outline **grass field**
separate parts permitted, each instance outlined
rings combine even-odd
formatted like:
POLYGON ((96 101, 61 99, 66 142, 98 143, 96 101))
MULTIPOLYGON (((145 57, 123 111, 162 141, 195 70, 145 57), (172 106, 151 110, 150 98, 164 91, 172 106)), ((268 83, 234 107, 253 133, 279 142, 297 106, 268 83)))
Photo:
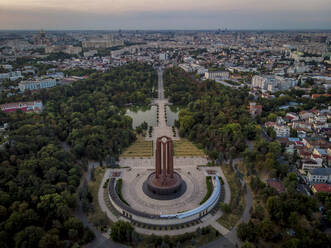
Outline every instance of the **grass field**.
POLYGON ((175 156, 189 157, 192 156, 205 156, 205 153, 201 150, 197 148, 194 144, 189 141, 185 139, 180 139, 182 140, 174 141, 174 152, 175 156))
POLYGON ((139 137, 136 141, 135 143, 134 143, 129 147, 122 153, 121 157, 125 158, 142 157, 152 157, 153 155, 153 141, 145 141, 143 137, 139 137))
POLYGON ((243 212, 245 203, 244 200, 244 193, 240 182, 238 177, 236 176, 234 171, 230 165, 223 165, 222 169, 227 180, 229 184, 231 192, 231 201, 229 205, 230 205, 231 209, 232 209, 230 213, 226 213, 220 217, 217 221, 222 225, 230 230, 234 227, 239 220, 243 212))

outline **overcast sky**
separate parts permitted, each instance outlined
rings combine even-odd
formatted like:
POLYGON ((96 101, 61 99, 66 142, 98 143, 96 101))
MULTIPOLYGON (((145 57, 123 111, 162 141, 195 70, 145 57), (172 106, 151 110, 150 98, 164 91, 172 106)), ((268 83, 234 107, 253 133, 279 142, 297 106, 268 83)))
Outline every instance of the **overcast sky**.
POLYGON ((109 29, 215 29, 219 28, 240 29, 331 29, 331 0, 0 0, 0 29, 109 29))

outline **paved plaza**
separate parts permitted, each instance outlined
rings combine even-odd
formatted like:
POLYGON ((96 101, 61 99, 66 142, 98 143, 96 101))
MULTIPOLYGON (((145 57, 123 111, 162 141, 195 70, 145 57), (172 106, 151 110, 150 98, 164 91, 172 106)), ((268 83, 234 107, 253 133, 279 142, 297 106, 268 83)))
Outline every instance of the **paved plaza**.
MULTIPOLYGON (((231 197, 230 189, 226 179, 220 167, 206 167, 208 161, 206 157, 193 156, 191 157, 174 157, 174 167, 176 172, 178 172, 186 183, 186 190, 184 194, 177 198, 172 200, 162 200, 152 199, 143 192, 143 185, 149 175, 154 171, 155 165, 155 151, 153 157, 148 158, 120 158, 120 168, 116 170, 121 172, 122 182, 122 193, 123 197, 129 204, 133 208, 139 211, 151 214, 174 214, 190 210, 199 207, 201 201, 205 196, 207 192, 206 181, 207 170, 212 170, 216 171, 216 175, 221 176, 224 182, 224 190, 225 194, 224 203, 230 203, 231 197)), ((175 235, 182 234, 186 232, 193 232, 199 227, 211 225, 223 235, 230 234, 229 230, 220 225, 216 220, 223 214, 220 209, 214 214, 208 214, 202 218, 199 224, 177 230, 152 230, 136 227, 137 231, 144 234, 169 235, 175 235)), ((153 128, 152 138, 146 137, 146 140, 153 140, 153 150, 155 150, 156 139, 162 136, 166 136, 170 137, 174 140, 179 140, 179 137, 173 137, 172 128, 166 124, 164 106, 168 104, 168 100, 164 98, 162 72, 158 71, 159 81, 158 80, 159 91, 159 98, 153 101, 159 106, 159 119, 158 126, 153 128)), ((104 191, 103 184, 109 177, 110 169, 107 169, 99 189, 99 195, 98 199, 101 208, 112 221, 119 219, 123 219, 125 217, 116 217, 106 205, 103 197, 104 191)))
POLYGON ((122 179, 123 181, 122 192, 124 199, 133 207, 137 210, 148 213, 157 215, 162 214, 174 214, 196 208, 204 197, 207 191, 206 186, 205 176, 202 171, 192 168, 184 168, 174 170, 179 173, 187 186, 185 193, 177 199, 169 200, 162 200, 152 199, 143 192, 143 184, 147 178, 154 170, 149 170, 136 168, 124 172, 122 179))
MULTIPOLYGON (((173 214, 190 210, 198 207, 207 192, 204 169, 200 169, 196 166, 202 165, 206 165, 208 161, 205 157, 193 156, 195 157, 174 157, 174 168, 182 177, 186 184, 186 192, 177 199, 169 200, 162 200, 152 199, 143 192, 143 185, 149 175, 154 171, 155 165, 155 152, 152 158, 120 158, 120 167, 123 168, 122 185, 122 194, 124 198, 130 205, 132 207, 140 211, 152 214, 173 214)), ((158 71, 159 77, 158 84, 159 90, 158 99, 154 100, 154 104, 159 105, 159 119, 158 126, 154 128, 152 137, 154 149, 155 150, 156 138, 163 136, 168 136, 175 140, 179 140, 179 137, 172 137, 172 128, 166 124, 165 111, 164 112, 165 107, 168 103, 168 100, 164 98, 162 72, 158 71)), ((152 138, 145 138, 149 140, 152 138)))

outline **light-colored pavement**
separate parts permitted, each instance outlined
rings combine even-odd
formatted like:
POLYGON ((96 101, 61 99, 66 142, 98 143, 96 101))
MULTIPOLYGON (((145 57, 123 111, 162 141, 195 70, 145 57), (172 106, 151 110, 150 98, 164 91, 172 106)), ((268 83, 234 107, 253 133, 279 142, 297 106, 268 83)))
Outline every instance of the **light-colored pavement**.
MULTIPOLYGON (((86 248, 121 248, 128 247, 121 244, 113 242, 113 241, 108 239, 107 235, 102 234, 102 233, 95 228, 88 220, 86 215, 83 211, 82 209, 82 205, 80 201, 78 201, 78 206, 76 210, 75 215, 83 224, 85 226, 89 228, 95 234, 95 238, 92 242, 87 245, 86 244, 86 248)), ((91 177, 91 169, 96 167, 97 165, 98 167, 98 163, 89 162, 88 170, 82 183, 86 180, 88 183, 91 177)), ((82 185, 82 184, 78 187, 78 191, 79 191, 82 185)))
POLYGON ((202 223, 189 227, 180 229, 163 231, 156 230, 142 229, 144 228, 135 227, 138 233, 139 232, 149 235, 153 234, 162 236, 165 235, 174 236, 186 233, 195 232, 200 226, 200 228, 205 227, 211 225, 211 223, 216 222, 216 220, 222 216, 222 211, 219 211, 214 215, 209 214, 202 218, 201 219, 202 223))
POLYGON ((158 98, 160 99, 164 99, 164 94, 163 79, 163 73, 162 69, 158 69, 158 98))
POLYGON ((152 199, 143 192, 143 185, 152 170, 149 170, 137 168, 133 168, 129 171, 123 173, 122 195, 127 202, 137 210, 152 214, 174 214, 196 208, 200 205, 201 200, 203 199, 207 192, 204 172, 194 168, 184 168, 176 169, 180 174, 182 178, 186 183, 186 189, 185 193, 176 199, 168 200, 160 200, 152 199))
MULTIPOLYGON (((132 175, 125 175, 128 171, 125 172, 123 180, 123 196, 130 204, 130 205, 135 207, 144 202, 139 209, 150 208, 158 208, 155 202, 151 201, 151 199, 145 199, 147 196, 141 192, 138 188, 141 183, 137 183, 145 176, 150 173, 146 170, 150 170, 154 168, 154 157, 152 158, 145 158, 123 159, 120 160, 121 167, 130 167, 132 175), (133 200, 124 197, 130 195, 138 200, 134 202, 130 202, 133 200), (131 185, 137 189, 132 191, 132 187, 127 187, 127 185, 131 185)), ((189 227, 177 230, 168 230, 164 231, 144 229, 144 228, 135 227, 136 231, 144 234, 167 235, 175 235, 182 234, 186 232, 194 232, 199 227, 204 227, 210 225, 220 232, 225 237, 223 237, 204 247, 233 247, 234 244, 240 244, 236 234, 236 228, 229 230, 217 222, 217 219, 221 217, 223 213, 221 210, 218 210, 215 215, 209 214, 201 219, 202 223, 189 227)), ((156 138, 165 135, 172 137, 172 128, 166 125, 164 106, 169 103, 164 97, 163 83, 162 76, 162 71, 158 71, 159 80, 158 81, 159 88, 158 92, 159 98, 154 101, 154 103, 159 105, 159 122, 157 127, 154 127, 152 140, 156 141, 156 138)), ((181 157, 174 157, 175 169, 186 171, 195 171, 197 165, 203 165, 208 163, 207 158, 197 157, 189 157, 185 158, 181 157)), ((108 208, 104 200, 104 192, 103 185, 109 176, 110 169, 107 169, 99 189, 98 196, 99 204, 101 208, 111 220, 115 221, 118 219, 108 208)), ((231 192, 226 178, 220 166, 211 168, 218 170, 219 175, 223 178, 224 183, 223 187, 225 193, 224 202, 229 204, 231 200, 231 192)), ((252 199, 249 188, 248 189, 245 198, 246 203, 243 215, 237 225, 242 221, 248 220, 250 216, 249 211, 252 204, 252 199)), ((196 182, 192 182, 192 186, 196 184, 196 182)), ((124 171, 128 169, 120 169, 124 171)), ((171 209, 171 213, 175 209, 171 209)))
POLYGON ((237 89, 241 87, 237 85, 233 85, 226 82, 222 80, 214 80, 217 82, 225 86, 237 89))
POLYGON ((98 202, 101 209, 107 216, 111 221, 116 222, 118 219, 109 209, 106 204, 104 200, 104 191, 105 189, 103 187, 104 184, 109 177, 109 176, 111 169, 107 169, 105 172, 104 176, 101 183, 100 184, 98 192, 98 202))
POLYGON ((224 174, 222 169, 219 166, 219 173, 222 178, 224 182, 225 183, 221 186, 223 186, 225 191, 225 196, 224 201, 226 204, 230 204, 231 198, 231 192, 230 187, 224 174))

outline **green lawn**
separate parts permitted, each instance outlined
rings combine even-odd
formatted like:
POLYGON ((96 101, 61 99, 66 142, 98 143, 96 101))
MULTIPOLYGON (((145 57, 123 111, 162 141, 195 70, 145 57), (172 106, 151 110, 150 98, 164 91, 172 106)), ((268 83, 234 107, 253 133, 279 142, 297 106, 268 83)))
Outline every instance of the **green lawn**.
POLYGON ((192 143, 186 139, 183 139, 174 141, 174 155, 177 156, 185 157, 196 156, 205 156, 205 153, 200 149, 199 149, 192 143))
POLYGON ((139 137, 136 141, 135 143, 134 143, 123 152, 121 156, 123 158, 145 157, 152 157, 153 155, 153 141, 145 141, 143 137, 139 137))
POLYGON ((205 196, 201 202, 200 201, 200 205, 201 205, 208 200, 211 195, 213 191, 212 180, 210 176, 207 176, 206 178, 206 182, 207 192, 205 196))

